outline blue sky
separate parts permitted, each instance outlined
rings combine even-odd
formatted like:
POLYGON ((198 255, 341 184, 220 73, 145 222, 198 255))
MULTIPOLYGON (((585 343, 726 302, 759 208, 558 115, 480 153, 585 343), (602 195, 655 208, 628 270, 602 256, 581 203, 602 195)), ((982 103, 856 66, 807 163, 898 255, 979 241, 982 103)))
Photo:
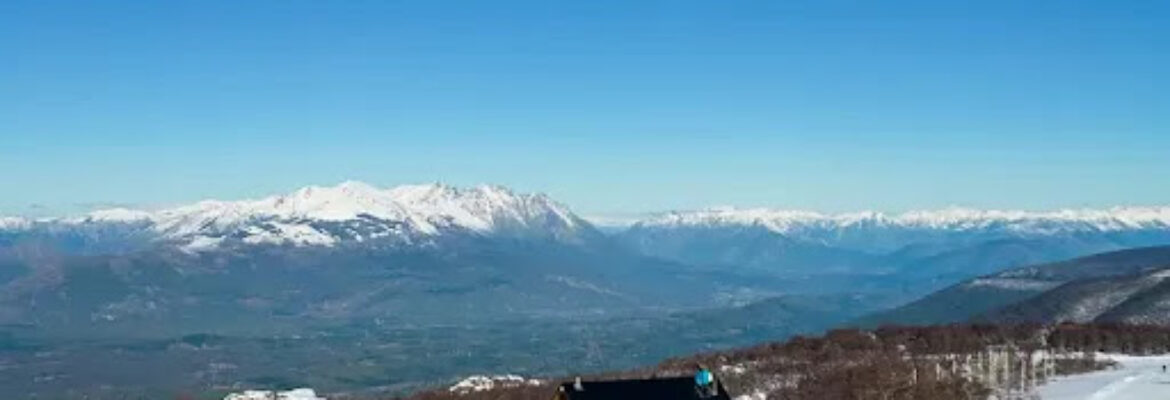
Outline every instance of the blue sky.
POLYGON ((984 1, 980 2, 718 1, 492 1, 201 1, 185 2, 8 0, 0 6, 0 214, 58 214, 109 204, 161 205, 207 198, 247 198, 354 178, 380 185, 434 181, 463 185, 485 182, 548 193, 586 214, 612 214, 721 205, 789 207, 830 211, 869 209, 893 211, 954 205, 1003 208, 1097 207, 1124 204, 1170 204, 1170 6, 1158 1, 984 1))

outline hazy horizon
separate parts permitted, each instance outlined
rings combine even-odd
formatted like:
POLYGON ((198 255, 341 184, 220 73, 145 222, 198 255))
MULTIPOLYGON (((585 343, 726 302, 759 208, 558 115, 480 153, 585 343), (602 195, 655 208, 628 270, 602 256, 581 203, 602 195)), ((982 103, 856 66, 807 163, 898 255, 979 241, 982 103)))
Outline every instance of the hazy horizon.
MULTIPOLYGON (((732 210, 771 210, 819 213, 828 216, 835 216, 860 213, 879 213, 887 215, 898 215, 903 213, 920 211, 939 212, 954 210, 968 210, 1043 213, 1066 211, 1104 210, 1131 208, 1168 208, 1170 204, 1118 204, 1099 206, 1039 208, 1011 207, 980 207, 961 204, 952 204, 935 207, 899 209, 882 209, 866 208, 839 210, 789 207, 766 204, 746 205, 712 204, 689 208, 672 208, 614 212, 582 212, 571 204, 550 195, 554 201, 562 202, 580 216, 599 226, 625 226, 637 220, 673 212, 686 212, 727 209, 732 210)), ((141 204, 109 202, 103 203, 80 203, 72 205, 72 210, 49 210, 44 208, 30 207, 31 212, 21 213, 0 213, 0 217, 49 218, 75 217, 96 211, 124 209, 147 211, 153 211, 188 205, 202 201, 250 201, 290 194, 296 190, 308 187, 332 187, 348 182, 371 183, 353 180, 346 180, 340 182, 305 185, 283 191, 238 198, 198 198, 176 203, 141 204)), ((376 188, 385 189, 397 186, 437 184, 451 186, 462 190, 484 185, 493 186, 501 186, 513 191, 513 188, 498 184, 486 183, 471 185, 455 185, 444 182, 413 182, 388 185, 373 184, 376 188)), ((518 191, 522 193, 547 193, 536 191, 518 191)))

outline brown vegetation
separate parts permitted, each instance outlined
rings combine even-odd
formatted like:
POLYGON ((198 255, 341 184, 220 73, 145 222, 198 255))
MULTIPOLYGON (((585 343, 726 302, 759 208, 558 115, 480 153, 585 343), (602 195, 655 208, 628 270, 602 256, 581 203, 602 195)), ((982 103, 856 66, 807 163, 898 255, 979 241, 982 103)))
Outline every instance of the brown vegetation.
MULTIPOLYGON (((832 331, 821 337, 796 337, 784 342, 767 343, 747 348, 669 359, 654 367, 584 377, 590 379, 644 378, 690 374, 696 362, 711 366, 732 395, 763 394, 768 398, 829 400, 878 399, 888 400, 985 399, 994 392, 1005 398, 1024 394, 1033 386, 1053 376, 1105 368, 1109 363, 1092 358, 1094 352, 1134 354, 1158 354, 1170 351, 1170 328, 1154 326, 1061 324, 1056 326, 1024 325, 956 325, 921 327, 884 327, 871 331, 848 329, 832 331)), ((415 400, 444 400, 549 399, 557 383, 568 379, 551 379, 548 384, 459 394, 441 390, 420 393, 408 398, 415 400)))

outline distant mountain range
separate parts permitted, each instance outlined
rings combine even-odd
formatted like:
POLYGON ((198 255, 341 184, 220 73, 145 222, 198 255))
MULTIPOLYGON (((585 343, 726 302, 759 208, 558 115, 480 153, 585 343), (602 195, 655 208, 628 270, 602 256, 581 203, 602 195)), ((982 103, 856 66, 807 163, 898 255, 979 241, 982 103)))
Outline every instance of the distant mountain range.
POLYGON ((1170 229, 1170 207, 1118 207, 1107 210, 1065 210, 1045 212, 983 210, 958 208, 930 211, 913 211, 895 215, 873 212, 834 214, 788 210, 720 208, 688 212, 671 212, 633 223, 634 229, 711 228, 754 226, 778 233, 836 246, 869 249, 893 250, 945 232, 975 232, 1013 236, 1042 236, 1060 234, 1141 231, 1158 231, 1170 229), (873 241, 875 235, 890 236, 884 240, 873 241))
MULTIPOLYGON (((428 246, 445 233, 544 238, 576 243, 597 237, 597 229, 564 205, 542 194, 519 194, 500 186, 484 185, 462 189, 441 184, 404 185, 383 190, 361 182, 350 181, 331 187, 308 186, 288 194, 255 200, 233 201, 210 200, 162 210, 104 209, 81 217, 40 219, 0 216, 0 232, 58 232, 72 228, 80 230, 101 226, 140 230, 142 236, 192 250, 212 249, 222 245, 247 244, 329 246, 369 243, 428 246)), ((895 215, 873 212, 834 214, 787 210, 722 208, 688 212, 669 212, 634 222, 623 236, 654 253, 658 238, 671 233, 700 236, 702 232, 726 233, 731 232, 769 233, 790 240, 789 246, 818 246, 876 254, 895 252, 933 253, 990 240, 1096 235, 1122 243, 1164 240, 1170 231, 1170 207, 1121 207, 1105 210, 1066 210, 1047 212, 980 210, 956 208, 933 211, 913 211, 895 215)))
POLYGON ((666 213, 643 220, 622 231, 604 233, 562 204, 542 194, 521 194, 499 186, 460 188, 439 184, 408 185, 384 189, 351 180, 332 187, 309 186, 288 194, 243 201, 209 201, 158 210, 108 209, 80 217, 48 219, 0 218, 0 260, 10 267, 1 272, 0 321, 27 321, 32 312, 42 326, 50 321, 114 321, 142 315, 165 315, 189 302, 191 312, 208 309, 199 299, 218 296, 247 302, 224 307, 248 315, 384 315, 412 303, 442 305, 469 300, 468 315, 494 315, 501 310, 528 313, 570 313, 593 309, 702 307, 741 304, 777 294, 877 293, 911 298, 960 280, 1009 268, 1114 250, 1170 243, 1170 208, 1126 208, 1035 212, 953 209, 889 215, 871 212, 832 215, 809 212, 756 209, 721 209, 666 213), (41 293, 69 294, 65 300, 37 299, 41 293), (105 296, 78 303, 92 290, 105 296), (49 309, 79 307, 70 316, 49 309), (407 287, 420 292, 412 296, 391 287, 407 287))
POLYGON ((833 249, 871 254, 893 254, 918 257, 935 255, 984 243, 1006 240, 1046 240, 1054 238, 1080 239, 1121 247, 1128 247, 1149 243, 1165 243, 1170 237, 1170 208, 1116 208, 1108 210, 1066 210, 1050 212, 994 211, 956 208, 936 211, 914 211, 897 215, 869 212, 829 215, 811 212, 758 209, 718 209, 690 212, 674 212, 634 223, 623 235, 632 243, 649 253, 673 256, 680 254, 679 248, 713 247, 702 243, 733 241, 738 247, 720 259, 724 262, 743 264, 737 258, 751 264, 759 253, 748 247, 756 244, 801 251, 823 251, 833 249))
POLYGON ((861 319, 863 325, 886 324, 930 324, 960 322, 1036 322, 1045 323, 1068 322, 1105 322, 1170 324, 1170 264, 1170 245, 1117 251, 1069 260, 1008 270, 962 282, 903 306, 861 319))
POLYGON ((1109 210, 1070 210, 1051 212, 987 211, 960 209, 909 212, 895 216, 871 212, 834 215, 760 209, 745 210, 725 209, 671 213, 636 223, 614 236, 638 253, 679 262, 730 271, 763 272, 806 281, 805 287, 841 291, 898 291, 907 301, 962 280, 1010 268, 1129 248, 1170 244, 1170 208, 1117 208, 1109 210))

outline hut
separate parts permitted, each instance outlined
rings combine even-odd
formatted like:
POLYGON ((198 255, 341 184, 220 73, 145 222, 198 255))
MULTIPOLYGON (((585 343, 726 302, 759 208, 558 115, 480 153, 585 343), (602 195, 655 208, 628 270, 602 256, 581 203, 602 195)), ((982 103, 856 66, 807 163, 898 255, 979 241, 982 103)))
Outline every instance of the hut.
POLYGON ((643 400, 647 399, 692 400, 731 400, 729 396, 717 379, 708 387, 702 387, 697 385, 694 377, 671 377, 665 378, 599 381, 579 381, 561 383, 553 400, 643 400))

